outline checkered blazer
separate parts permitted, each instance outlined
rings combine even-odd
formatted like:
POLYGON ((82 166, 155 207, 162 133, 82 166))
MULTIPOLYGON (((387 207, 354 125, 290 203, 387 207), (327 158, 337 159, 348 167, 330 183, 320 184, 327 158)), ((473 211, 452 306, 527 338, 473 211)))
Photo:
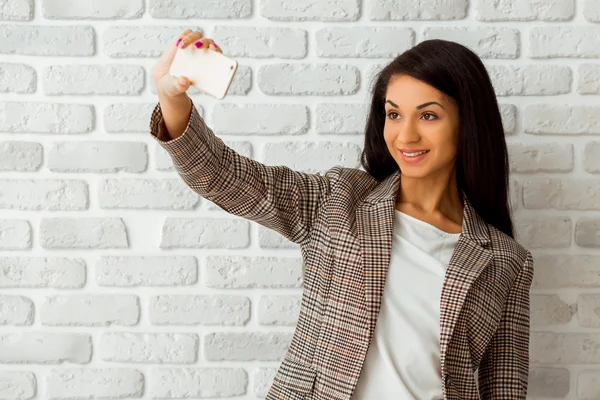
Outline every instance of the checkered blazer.
MULTIPOLYGON (((276 231, 299 245, 303 259, 304 283, 300 315, 292 341, 267 396, 267 400, 326 399, 346 400, 350 398, 356 385, 376 324, 391 254, 393 220, 396 196, 399 185, 399 173, 393 174, 380 182, 361 170, 335 166, 322 175, 297 172, 285 166, 267 166, 238 154, 222 142, 204 122, 193 105, 189 125, 182 136, 170 141, 158 104, 151 117, 151 133, 169 153, 180 176, 189 187, 233 215, 244 217, 276 231)), ((532 255, 514 240, 483 221, 465 198, 462 231, 448 266, 440 301, 440 343, 442 386, 445 400, 470 400, 481 399, 510 400, 525 399, 528 385, 530 308, 529 291, 533 275, 532 255)))

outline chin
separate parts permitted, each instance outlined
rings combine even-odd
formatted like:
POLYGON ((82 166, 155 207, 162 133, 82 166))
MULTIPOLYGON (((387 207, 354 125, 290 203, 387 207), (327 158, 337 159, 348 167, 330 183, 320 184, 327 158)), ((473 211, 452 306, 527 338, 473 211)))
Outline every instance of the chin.
POLYGON ((429 173, 431 172, 428 168, 411 166, 404 166, 400 165, 400 170, 403 177, 419 179, 417 178, 424 178, 431 174, 429 173))

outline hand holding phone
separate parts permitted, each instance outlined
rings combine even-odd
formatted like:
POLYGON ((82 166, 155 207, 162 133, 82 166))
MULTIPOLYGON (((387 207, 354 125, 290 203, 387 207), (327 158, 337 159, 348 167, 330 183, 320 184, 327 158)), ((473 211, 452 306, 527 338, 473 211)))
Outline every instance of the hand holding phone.
POLYGON ((208 94, 219 99, 224 98, 227 93, 237 69, 238 63, 233 59, 209 48, 196 48, 193 44, 184 48, 178 48, 169 70, 170 75, 178 78, 183 76, 189 79, 191 85, 208 94))

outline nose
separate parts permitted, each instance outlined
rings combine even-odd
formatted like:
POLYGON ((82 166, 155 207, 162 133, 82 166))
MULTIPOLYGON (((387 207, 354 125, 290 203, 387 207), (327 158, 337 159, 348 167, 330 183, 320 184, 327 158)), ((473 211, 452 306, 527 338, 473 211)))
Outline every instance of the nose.
POLYGON ((418 129, 415 122, 407 118, 400 124, 398 124, 396 142, 402 144, 417 143, 420 139, 420 134, 418 133, 418 129))

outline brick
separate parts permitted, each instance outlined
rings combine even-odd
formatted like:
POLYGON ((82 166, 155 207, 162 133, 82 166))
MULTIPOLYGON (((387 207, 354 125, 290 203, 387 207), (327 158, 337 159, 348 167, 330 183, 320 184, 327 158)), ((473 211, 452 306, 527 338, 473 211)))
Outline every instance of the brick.
POLYGON ((236 19, 249 18, 252 14, 252 0, 223 0, 209 5, 195 0, 149 0, 149 12, 151 17, 156 18, 183 19, 207 19, 211 18, 220 19, 236 19))
POLYGON ((0 362, 6 364, 59 364, 67 362, 71 363, 82 364, 89 362, 91 360, 92 348, 92 340, 90 334, 68 333, 52 333, 39 331, 37 332, 30 332, 10 333, 0 334, 0 362), (22 350, 27 348, 27 352, 22 350))
POLYGON ((322 134, 351 135, 360 135, 364 133, 368 112, 368 106, 364 104, 338 103, 332 103, 328 104, 322 103, 316 105, 316 129, 317 133, 322 134))
POLYGON ((27 371, 20 371, 2 370, 0 373, 0 386, 2 389, 2 395, 4 399, 27 400, 34 398, 36 394, 37 383, 34 373, 27 371))
POLYGON ((579 325, 583 327, 588 327, 595 328, 600 327, 600 296, 592 294, 579 294, 577 301, 577 313, 579 325))
POLYGON ((0 257, 0 288, 45 288, 68 289, 80 288, 84 286, 86 281, 86 265, 85 260, 77 258, 73 259, 58 257, 0 257))
POLYGON ((37 25, 22 24, 18 25, 0 25, 0 35, 3 39, 0 43, 0 54, 13 54, 39 56, 92 56, 95 52, 95 30, 90 26, 79 25, 77 26, 45 26, 37 25))
POLYGON ((258 316, 259 324, 264 325, 272 325, 295 326, 298 320, 301 304, 301 296, 291 295, 282 295, 278 296, 262 296, 259 301, 258 316))
POLYGON ((574 164, 573 144, 545 143, 529 145, 517 143, 512 143, 508 145, 509 153, 510 168, 512 172, 526 173, 529 172, 568 172, 573 170, 574 164))
POLYGON ((586 248, 600 248, 600 219, 588 218, 583 218, 577 221, 575 229, 575 242, 578 246, 586 248))
POLYGON ((212 121, 211 128, 220 135, 222 134, 243 135, 294 135, 303 134, 308 131, 309 119, 309 112, 307 107, 303 105, 283 104, 215 104, 212 114, 212 121))
POLYGON ((360 14, 360 0, 333 0, 324 2, 320 0, 264 0, 260 2, 260 15, 265 18, 277 21, 325 21, 329 22, 344 21, 357 21, 360 14))
POLYGON ((41 166, 43 161, 43 146, 39 143, 20 141, 2 141, 0 144, 0 171, 10 171, 29 172, 38 170, 41 166))
POLYGON ((249 247, 250 242, 250 226, 248 221, 239 218, 166 218, 162 230, 162 236, 160 244, 160 248, 166 249, 171 248, 203 248, 212 249, 216 248, 227 249, 236 249, 249 247))
POLYGON ((517 234, 518 240, 525 248, 565 248, 571 245, 572 228, 571 219, 567 217, 520 217, 515 222, 515 230, 517 234))
POLYGON ((179 399, 188 398, 229 397, 245 395, 248 382, 248 377, 246 371, 242 368, 155 368, 151 370, 151 375, 149 391, 152 399, 175 398, 179 399))
POLYGON ((210 36, 224 51, 228 56, 235 57, 268 58, 301 59, 306 57, 307 53, 307 33, 305 29, 287 28, 266 28, 231 26, 215 26, 210 36))
POLYGON ((582 10, 585 19, 591 22, 600 22, 600 4, 593 0, 584 0, 582 10))
POLYGON ((50 249, 89 249, 128 248, 128 240, 125 226, 121 218, 101 218, 89 217, 85 218, 65 217, 58 217, 56 218, 46 218, 41 220, 40 227, 40 244, 43 248, 50 249))
POLYGON ((245 325, 248 321, 250 317, 250 302, 249 298, 241 296, 218 296, 196 295, 162 295, 150 297, 149 312, 150 322, 155 325, 212 325, 235 326, 245 325))
POLYGON ((104 108, 103 118, 104 126, 106 132, 115 133, 123 132, 132 133, 149 133, 149 122, 156 103, 119 103, 117 104, 111 104, 104 108))
POLYGON ((568 134, 572 135, 589 134, 600 134, 600 119, 596 118, 600 111, 600 107, 596 106, 575 106, 552 104, 532 104, 525 107, 523 114, 528 116, 523 120, 525 133, 546 135, 553 134, 563 135, 568 134))
POLYGON ((285 237, 279 233, 271 229, 260 226, 258 228, 258 237, 259 247, 265 249, 298 249, 301 247, 299 245, 289 240, 285 237))
POLYGON ((514 135, 516 128, 516 116, 517 112, 516 110, 516 106, 511 104, 499 104, 500 112, 502 120, 504 130, 506 135, 514 135))
POLYGON ((264 163, 270 165, 286 165, 294 170, 310 173, 324 172, 333 165, 340 165, 348 167, 358 167, 360 162, 361 149, 358 145, 353 143, 329 142, 286 142, 266 143, 264 147, 264 163))
POLYGON ((593 64, 581 64, 578 68, 578 73, 577 92, 580 94, 600 94, 600 83, 597 81, 600 80, 600 66, 593 64))
POLYGON ((193 210, 200 201, 199 195, 194 192, 180 179, 107 179, 100 182, 99 189, 99 199, 100 207, 106 209, 157 209, 180 210, 193 210))
POLYGON ((528 395, 536 397, 560 398, 564 398, 570 393, 570 373, 568 369, 564 368, 555 368, 537 367, 531 369, 529 374, 528 395))
POLYGON ((207 287, 220 288, 284 288, 301 287, 303 279, 302 274, 302 259, 289 257, 251 257, 229 256, 210 256, 206 258, 204 278, 204 283, 207 287))
POLYGON ((62 180, 40 179, 33 180, 25 179, 6 179, 0 181, 0 185, 3 194, 0 198, 0 209, 37 210, 49 210, 54 211, 59 210, 63 211, 84 210, 88 209, 88 187, 86 182, 78 180, 62 180))
POLYGON ((282 360, 291 342, 292 337, 292 333, 264 332, 217 332, 215 333, 207 334, 204 338, 205 359, 209 361, 278 361, 282 360))
POLYGON ((352 65, 320 64, 288 64, 281 63, 264 65, 259 68, 258 77, 258 87, 264 94, 273 95, 350 95, 356 93, 359 88, 360 77, 359 70, 352 65))
MULTIPOLYGON (((9 93, 28 94, 36 92, 37 82, 37 75, 35 69, 29 65, 16 63, 0 63, 0 93, 9 93)), ((2 5, 0 5, 0 14, 1 10, 2 5)))
POLYGON ((188 364, 193 363, 197 360, 198 346, 198 337, 196 334, 176 333, 149 333, 127 332, 108 332, 103 334, 100 341, 98 353, 103 361, 135 363, 159 363, 188 364))
POLYGON ((480 21, 567 21, 573 18, 575 10, 575 4, 574 0, 556 0, 541 3, 536 0, 505 0, 500 2, 493 0, 479 0, 476 4, 476 19, 480 21))
POLYGON ((586 255, 568 255, 546 254, 534 254, 535 269, 532 287, 537 289, 566 288, 596 288, 600 287, 600 256, 586 255))
POLYGON ((529 42, 528 57, 535 59, 574 57, 575 58, 595 58, 600 57, 600 27, 588 26, 539 26, 533 27, 529 31, 529 42))
POLYGON ((373 28, 343 27, 334 27, 330 28, 323 28, 316 31, 315 36, 316 54, 320 57, 344 57, 377 58, 393 57, 409 49, 414 45, 415 35, 414 30, 410 28, 402 28, 380 27, 373 28))
MULTIPOLYGON (((157 142, 155 145, 156 169, 160 171, 175 171, 172 159, 168 152, 157 142)), ((229 147, 239 154, 248 158, 252 158, 253 151, 251 142, 245 141, 229 141, 225 140, 224 143, 229 147)), ((208 200, 203 201, 212 205, 208 208, 216 208, 218 207, 208 200)))
POLYGON ((463 0, 435 1, 403 0, 395 1, 393 0, 373 0, 369 5, 368 15, 370 20, 382 21, 395 20, 454 20, 463 19, 467 16, 468 0, 463 0))
POLYGON ((11 133, 42 133, 65 134, 86 133, 92 131, 94 127, 93 120, 94 111, 93 106, 87 105, 57 103, 37 102, 0 102, 0 131, 11 133))
POLYGON ((531 295, 531 325, 536 326, 561 325, 569 323, 575 311, 557 295, 531 295))
MULTIPOLYGON (((141 25, 137 24, 134 26, 110 26, 102 33, 104 54, 115 58, 138 57, 159 57, 168 45, 173 44, 177 38, 187 27, 177 26, 141 25)), ((203 32, 201 28, 194 27, 193 29, 198 31, 203 32)))
POLYGON ((580 400, 592 400, 597 399, 600 395, 600 371, 596 369, 597 370, 588 370, 580 371, 577 377, 577 398, 580 400))
POLYGON ((524 66, 502 65, 490 65, 486 68, 489 74, 497 96, 508 96, 515 95, 519 96, 538 95, 540 96, 566 94, 571 92, 571 88, 573 77, 571 68, 567 66, 545 65, 532 65, 524 66))
POLYGON ((257 368, 253 376, 253 380, 254 384, 253 391, 254 395, 259 398, 265 398, 267 395, 269 390, 273 383, 275 376, 277 372, 277 368, 257 368))
POLYGON ((520 51, 520 42, 519 31, 516 29, 500 27, 460 27, 456 28, 452 27, 430 27, 424 29, 423 36, 425 40, 434 39, 442 39, 456 42, 470 48, 473 51, 481 58, 488 59, 515 59, 519 57, 520 51))
POLYGON ((600 173, 600 142, 593 142, 586 144, 583 156, 583 166, 585 170, 590 173, 600 173))
POLYGON ((138 296, 109 294, 103 295, 89 295, 69 295, 47 296, 41 308, 41 324, 51 326, 104 326, 113 325, 128 326, 137 324, 140 316, 140 305, 138 296))
POLYGON ((32 0, 12 0, 10 1, 3 1, 0 5, 0 20, 19 21, 28 21, 33 19, 34 4, 32 0))
POLYGON ((144 4, 143 0, 105 0, 101 1, 93 0, 79 0, 66 6, 62 0, 42 0, 42 13, 45 18, 50 19, 89 19, 93 20, 114 19, 136 19, 141 18, 144 12, 144 4))
POLYGON ((27 220, 9 219, 0 219, 0 250, 19 250, 30 249, 32 245, 32 233, 30 224, 27 220))
POLYGON ((102 256, 96 265, 96 283, 100 286, 132 287, 137 286, 169 286, 190 285, 197 282, 197 258, 190 256, 102 256))
POLYGON ((45 68, 43 79, 43 86, 45 95, 63 95, 67 94, 80 95, 140 95, 145 86, 145 73, 143 67, 134 65, 114 64, 106 65, 56 65, 45 68))
POLYGON ((23 296, 4 295, 0 295, 0 325, 6 325, 23 326, 32 325, 34 320, 34 305, 31 299, 23 296))
POLYGON ((534 209, 584 210, 600 210, 600 181, 592 180, 573 180, 546 178, 530 179, 524 182, 523 195, 524 204, 525 208, 534 209))
POLYGON ((138 370, 126 368, 67 368, 63 369, 55 369, 50 371, 46 379, 46 391, 50 399, 81 399, 86 398, 90 399, 101 398, 119 399, 124 398, 142 397, 143 393, 144 379, 143 374, 138 370))
POLYGON ((530 358, 532 362, 542 364, 559 364, 563 365, 570 364, 596 364, 600 363, 600 334, 596 333, 561 333, 539 332, 532 332, 530 340, 530 358))
POLYGON ((76 142, 62 142, 54 144, 48 155, 48 169, 55 172, 78 172, 112 173, 122 171, 132 173, 138 173, 146 171, 148 160, 148 154, 146 144, 142 142, 136 142, 78 141, 76 142))

